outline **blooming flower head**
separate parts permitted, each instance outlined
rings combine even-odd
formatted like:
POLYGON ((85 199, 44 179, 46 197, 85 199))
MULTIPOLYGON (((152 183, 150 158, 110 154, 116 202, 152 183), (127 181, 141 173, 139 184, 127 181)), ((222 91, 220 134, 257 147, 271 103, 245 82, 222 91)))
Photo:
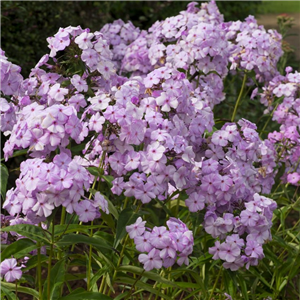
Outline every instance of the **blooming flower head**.
POLYGON ((142 219, 143 218, 139 217, 138 218, 134 224, 127 226, 126 225, 126 230, 128 233, 131 239, 136 238, 134 237, 138 236, 142 235, 145 231, 145 225, 146 221, 142 221, 142 219))
POLYGON ((20 279, 22 275, 21 267, 17 267, 17 260, 14 258, 9 258, 11 259, 6 259, 0 263, 0 273, 1 277, 4 277, 7 282, 13 282, 20 279))

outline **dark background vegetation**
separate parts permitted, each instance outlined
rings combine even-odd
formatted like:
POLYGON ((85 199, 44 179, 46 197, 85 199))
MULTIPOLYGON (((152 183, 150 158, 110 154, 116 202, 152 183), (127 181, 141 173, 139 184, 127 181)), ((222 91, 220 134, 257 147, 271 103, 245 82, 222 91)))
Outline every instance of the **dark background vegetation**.
MULTIPOLYGON (((83 28, 90 28, 92 32, 99 30, 107 23, 110 23, 117 19, 122 19, 125 21, 131 20, 134 25, 146 30, 157 20, 162 20, 168 17, 177 15, 180 11, 185 10, 189 1, 1 1, 1 47, 5 52, 10 61, 22 67, 22 75, 27 77, 30 71, 44 54, 49 53, 47 46, 46 38, 53 35, 58 31, 59 27, 75 26, 79 25, 83 28)), ((257 16, 262 3, 262 1, 226 1, 224 2, 218 1, 217 4, 226 21, 242 20, 250 14, 257 16)))

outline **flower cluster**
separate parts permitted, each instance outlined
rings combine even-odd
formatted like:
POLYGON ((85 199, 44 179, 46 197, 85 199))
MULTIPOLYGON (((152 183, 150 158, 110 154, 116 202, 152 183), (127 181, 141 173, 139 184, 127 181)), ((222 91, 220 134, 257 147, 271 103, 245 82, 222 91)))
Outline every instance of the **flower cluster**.
POLYGON ((268 141, 261 141, 256 130, 256 125, 246 120, 239 120, 240 129, 235 123, 229 123, 224 125, 221 130, 215 131, 209 139, 210 143, 204 141, 202 153, 201 162, 195 165, 194 172, 198 183, 187 191, 190 196, 186 201, 186 205, 194 212, 203 209, 206 203, 211 209, 221 211, 228 210, 232 211, 235 205, 238 201, 250 201, 254 193, 270 193, 272 187, 274 183, 274 172, 276 153, 272 144, 268 141))
POLYGON ((13 127, 17 120, 16 117, 16 108, 14 104, 9 102, 4 98, 0 98, 0 118, 1 116, 0 123, 0 131, 7 135, 10 134, 13 128, 13 127))
POLYGON ((113 61, 118 70, 121 66, 121 63, 124 57, 127 47, 137 39, 140 33, 140 29, 134 26, 131 22, 125 23, 121 20, 117 20, 110 24, 106 24, 100 31, 101 34, 103 34, 103 38, 107 41, 113 54, 113 61))
POLYGON ((277 63, 283 52, 281 48, 281 40, 282 38, 280 34, 274 30, 270 30, 266 31, 262 25, 259 26, 253 16, 250 16, 245 19, 245 22, 238 21, 234 22, 230 22, 225 25, 227 32, 226 37, 232 44, 232 50, 230 58, 231 66, 232 71, 237 69, 237 68, 250 71, 250 70, 254 70, 256 77, 259 82, 264 82, 270 80, 279 73, 277 69, 277 63))
POLYGON ((267 86, 263 87, 263 91, 259 94, 261 102, 268 107, 267 111, 272 112, 273 116, 273 120, 281 124, 280 130, 269 134, 267 139, 276 146, 278 154, 278 161, 285 164, 285 173, 282 178, 282 180, 291 184, 296 185, 300 185, 300 133, 300 100, 299 96, 300 90, 300 75, 297 71, 293 73, 291 67, 286 67, 286 76, 280 75, 276 76, 271 80, 267 86))
POLYGON ((258 265, 258 260, 264 257, 262 246, 265 242, 271 239, 270 229, 272 225, 272 212, 277 206, 273 200, 255 193, 250 201, 237 203, 238 207, 231 213, 225 213, 221 214, 217 212, 208 211, 205 216, 205 223, 204 227, 206 231, 216 238, 218 237, 222 242, 216 240, 215 245, 208 250, 213 255, 213 259, 221 259, 224 261, 223 266, 234 271, 245 265, 247 269, 251 265, 258 265))
POLYGON ((183 222, 175 218, 170 218, 167 222, 169 230, 164 226, 155 227, 151 230, 145 227, 146 221, 142 221, 140 216, 135 223, 125 227, 131 239, 133 239, 137 250, 141 252, 145 252, 148 254, 139 254, 139 261, 144 265, 144 269, 147 271, 154 269, 159 269, 163 266, 167 268, 173 266, 176 261, 178 265, 186 264, 187 266, 189 262, 188 257, 193 251, 193 237, 192 233, 183 222))
MULTIPOLYGON (((190 3, 187 9, 178 15, 156 23, 146 32, 119 20, 93 33, 79 26, 62 28, 52 37, 48 38, 50 53, 43 56, 24 81, 19 68, 8 62, 2 50, 3 67, 1 71, 1 131, 10 136, 3 148, 6 160, 18 149, 27 149, 32 158, 21 163, 21 173, 15 188, 9 190, 3 207, 19 222, 39 223, 52 214, 55 207, 64 206, 68 213, 78 215, 81 222, 88 222, 100 217, 99 207, 108 214, 107 201, 99 192, 86 198, 93 176, 87 171, 87 167, 100 165, 101 174, 113 176, 111 192, 116 195, 135 198, 145 204, 154 199, 162 201, 172 199, 174 191, 187 193, 186 207, 192 212, 205 211, 204 227, 207 233, 224 242, 214 250, 214 257, 225 261, 224 266, 233 270, 244 265, 255 265, 263 255, 261 246, 270 236, 271 218, 275 205, 272 200, 258 195, 270 193, 274 181, 276 152, 271 139, 263 141, 259 138, 255 124, 243 119, 237 123, 227 123, 219 130, 215 130, 213 108, 225 99, 223 81, 229 70, 255 70, 258 80, 268 80, 276 74, 276 64, 280 55, 280 36, 274 31, 266 32, 251 16, 244 22, 224 22, 215 2, 211 1, 197 8, 195 3, 190 3)), ((139 218, 136 223, 127 228, 139 251, 148 253, 138 256, 146 270, 186 263, 193 248, 193 236, 184 223, 176 219, 170 219, 167 223, 168 227, 155 227, 151 230, 145 228, 145 223, 139 218)), ((280 90, 284 89, 285 101, 273 115, 286 132, 300 124, 295 116, 299 110, 299 99, 288 100, 296 95, 295 86, 300 81, 296 74, 289 74, 285 78, 277 77, 271 82, 273 91, 265 90, 281 98, 280 90), (289 107, 288 117, 280 115, 289 107)), ((290 135, 299 145, 299 136, 295 129, 290 135)), ((299 152, 299 146, 291 154, 295 158, 299 152)))
MULTIPOLYGON (((240 129, 233 123, 225 124, 221 130, 215 131, 211 137, 211 143, 208 144, 201 162, 194 170, 198 181, 196 185, 186 190, 189 196, 185 203, 191 212, 196 212, 206 208, 204 224, 204 229, 215 238, 226 239, 225 245, 230 237, 229 233, 234 233, 235 238, 243 239, 259 241, 260 247, 267 239, 271 239, 270 232, 272 211, 276 208, 275 202, 257 194, 261 192, 269 194, 274 183, 274 172, 276 153, 270 141, 261 141, 256 130, 255 124, 245 120, 239 121, 240 129)), ((221 256, 214 255, 214 259, 220 258, 226 261, 224 266, 235 269, 243 265, 242 260, 233 260, 232 256, 228 260, 221 256)), ((240 259, 240 248, 235 248, 236 258, 240 259)), ((258 260, 251 260, 250 264, 255 264, 258 260)), ((216 247, 221 243, 217 240, 216 247)))
POLYGON ((137 39, 126 50, 124 58, 122 62, 122 69, 135 74, 145 74, 155 68, 164 66, 188 70, 192 75, 198 72, 206 74, 212 71, 218 72, 222 76, 227 75, 227 67, 229 56, 229 45, 225 37, 225 32, 222 25, 223 17, 220 13, 214 1, 208 3, 202 3, 200 9, 195 7, 196 3, 189 3, 187 11, 183 11, 178 15, 162 21, 157 21, 148 31, 142 31, 137 39))
POLYGON ((85 168, 81 166, 80 157, 71 158, 67 153, 63 152, 53 157, 53 162, 47 163, 40 158, 30 159, 21 163, 20 169, 21 173, 19 178, 16 182, 17 187, 8 191, 3 207, 8 211, 11 216, 22 214, 34 223, 38 223, 51 215, 55 207, 64 206, 67 212, 71 214, 74 212, 79 216, 79 220, 83 222, 91 221, 100 216, 99 207, 108 214, 107 202, 103 196, 97 192, 93 201, 88 199, 81 200, 84 196, 84 192, 90 188, 91 175, 85 168))
POLYGON ((18 66, 8 61, 4 51, 0 48, 0 56, 1 72, 0 74, 1 78, 0 91, 6 95, 14 95, 18 94, 19 90, 20 90, 23 79, 22 75, 20 74, 21 70, 22 69, 18 66))
MULTIPOLYGON (((106 166, 112 169, 116 177, 112 191, 119 195, 124 191, 124 195, 128 197, 133 196, 145 203, 149 202, 154 198, 165 199, 168 194, 168 184, 180 189, 184 187, 187 183, 186 176, 192 177, 193 164, 189 162, 195 155, 193 146, 196 148, 205 131, 212 131, 213 117, 212 110, 205 101, 201 100, 198 94, 192 94, 192 87, 184 74, 173 69, 163 67, 151 72, 142 82, 139 78, 128 81, 112 92, 105 106, 105 111, 100 109, 93 117, 97 124, 107 123, 105 130, 103 127, 102 135, 98 136, 91 153, 85 152, 89 159, 95 156, 96 151, 107 153, 106 166), (113 135, 110 131, 114 128, 113 135), (104 145, 109 145, 109 150, 104 145)), ((193 185, 192 179, 188 184, 193 185)))
POLYGON ((65 147, 69 144, 69 137, 73 138, 78 144, 84 139, 85 135, 84 136, 83 126, 77 116, 76 110, 71 106, 65 106, 61 104, 56 104, 45 108, 45 105, 40 105, 35 102, 26 106, 19 112, 17 123, 13 126, 9 140, 7 141, 3 150, 6 159, 11 155, 15 149, 24 149, 29 148, 29 151, 32 152, 32 156, 39 157, 44 157, 54 151, 58 146, 65 147))
MULTIPOLYGON (((48 46, 51 50, 50 57, 55 57, 58 51, 66 50, 66 47, 75 43, 81 51, 78 52, 80 55, 81 60, 85 63, 91 72, 98 71, 105 79, 109 79, 111 75, 115 73, 115 71, 112 62, 111 63, 112 54, 106 41, 102 38, 102 34, 98 32, 94 33, 90 33, 89 29, 83 30, 80 26, 74 27, 70 26, 66 28, 61 28, 53 37, 49 37, 47 40, 49 44, 48 46)), ((75 60, 79 58, 79 54, 75 54, 74 57, 75 60)))

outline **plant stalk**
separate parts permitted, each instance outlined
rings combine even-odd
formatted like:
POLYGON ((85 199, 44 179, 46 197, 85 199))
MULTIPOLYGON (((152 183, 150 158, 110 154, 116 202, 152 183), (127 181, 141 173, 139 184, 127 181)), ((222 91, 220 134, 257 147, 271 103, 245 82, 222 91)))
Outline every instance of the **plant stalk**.
POLYGON ((238 98, 235 105, 233 114, 231 120, 231 122, 235 122, 234 121, 236 115, 237 109, 239 105, 240 101, 242 97, 243 92, 244 90, 247 77, 247 74, 244 74, 242 85, 238 98))

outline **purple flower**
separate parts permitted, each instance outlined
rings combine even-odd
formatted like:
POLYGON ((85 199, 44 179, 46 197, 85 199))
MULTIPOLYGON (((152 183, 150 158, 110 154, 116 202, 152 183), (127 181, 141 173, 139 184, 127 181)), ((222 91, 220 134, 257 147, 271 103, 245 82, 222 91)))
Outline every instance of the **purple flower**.
POLYGON ((51 203, 49 203, 48 196, 46 193, 38 193, 36 197, 37 197, 37 201, 35 205, 31 208, 34 212, 35 210, 37 215, 42 217, 43 216, 47 217, 50 215, 51 215, 53 208, 54 210, 54 205, 51 203))
POLYGON ((211 257, 215 260, 220 259, 219 253, 220 251, 220 241, 216 241, 215 244, 215 246, 214 247, 210 247, 209 249, 209 253, 213 255, 213 257, 211 257))
POLYGON ((152 244, 150 242, 151 233, 147 231, 145 231, 143 235, 139 235, 134 237, 134 242, 136 246, 136 249, 141 252, 150 252, 153 248, 152 244))
POLYGON ((104 196, 99 192, 96 192, 94 198, 94 203, 95 207, 100 207, 102 211, 103 211, 107 214, 109 214, 108 203, 104 196))
POLYGON ((83 200, 73 206, 76 213, 79 217, 79 220, 82 222, 86 222, 93 221, 97 216, 97 212, 95 207, 91 201, 89 200, 83 200))
POLYGON ((83 50, 85 50, 89 48, 92 48, 93 44, 92 44, 91 40, 94 36, 94 34, 92 33, 84 32, 75 38, 75 43, 78 44, 78 47, 83 50))
POLYGON ((225 242, 220 245, 219 257, 223 260, 224 260, 231 263, 235 261, 237 257, 239 257, 241 250, 234 242, 228 242, 230 243, 225 242))
POLYGON ((144 269, 147 271, 149 271, 155 268, 156 269, 160 269, 162 266, 162 261, 160 257, 160 251, 154 248, 147 254, 140 254, 138 258, 141 263, 144 264, 144 269))
POLYGON ((193 192, 189 197, 189 198, 185 200, 185 203, 191 212, 196 212, 203 209, 205 205, 205 198, 203 194, 199 194, 195 192, 193 192))
POLYGON ((153 246, 161 249, 164 248, 169 241, 170 239, 169 234, 166 227, 165 226, 161 226, 159 227, 155 226, 152 231, 151 234, 150 241, 153 246))
POLYGON ((1 277, 5 276, 4 277, 7 282, 13 282, 20 279, 22 275, 21 267, 17 267, 17 260, 14 258, 9 258, 11 259, 6 259, 0 263, 0 273, 1 277))
POLYGON ((262 259, 264 256, 262 247, 258 242, 253 240, 248 240, 247 243, 245 250, 246 255, 250 256, 251 258, 255 258, 262 259))
POLYGON ((139 217, 138 218, 134 224, 127 226, 126 225, 126 230, 128 233, 131 239, 135 238, 137 236, 142 236, 145 231, 145 225, 146 221, 142 221, 142 219, 143 218, 139 217))

